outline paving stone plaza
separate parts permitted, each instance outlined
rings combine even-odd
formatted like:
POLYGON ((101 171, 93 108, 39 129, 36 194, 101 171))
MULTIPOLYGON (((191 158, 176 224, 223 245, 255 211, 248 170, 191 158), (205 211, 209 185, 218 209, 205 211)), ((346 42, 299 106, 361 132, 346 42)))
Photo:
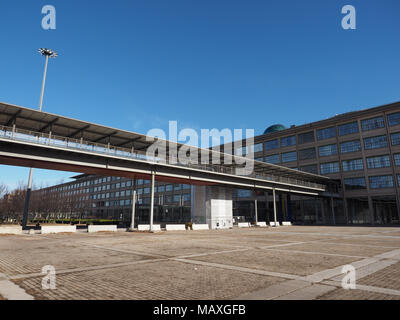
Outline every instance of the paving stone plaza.
POLYGON ((58 234, 0 235, 0 299, 70 300, 81 299, 133 300, 218 299, 268 300, 273 299, 354 299, 358 300, 373 299, 400 299, 400 228, 292 226, 275 228, 257 228, 203 231, 183 231, 151 233, 132 232, 58 234), (356 290, 342 289, 343 265, 351 265, 356 268, 356 290), (47 265, 54 266, 56 273, 55 289, 42 289, 43 276, 42 268, 47 265))

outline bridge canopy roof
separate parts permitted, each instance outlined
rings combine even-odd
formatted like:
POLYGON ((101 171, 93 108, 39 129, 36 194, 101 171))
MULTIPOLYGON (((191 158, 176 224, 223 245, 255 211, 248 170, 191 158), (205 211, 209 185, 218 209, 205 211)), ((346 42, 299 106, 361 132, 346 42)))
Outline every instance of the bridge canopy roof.
MULTIPOLYGON (((0 103, 0 126, 12 127, 15 124, 17 128, 34 132, 47 133, 51 131, 52 135, 71 138, 78 140, 82 138, 86 141, 102 144, 110 144, 111 146, 129 149, 133 149, 137 151, 146 151, 148 147, 155 142, 145 135, 129 131, 110 127, 46 112, 41 112, 37 110, 1 102, 0 103)), ((317 175, 292 169, 277 165, 262 162, 254 160, 254 172, 265 175, 271 174, 296 179, 325 184, 329 182, 330 178, 323 176, 317 175)), ((222 165, 226 167, 232 166, 232 164, 224 164, 223 160, 226 155, 218 152, 222 165)), ((168 146, 173 142, 168 141, 166 151, 168 155, 169 150, 168 146)), ((215 151, 207 149, 208 152, 215 155, 215 151)), ((179 143, 175 143, 179 149, 183 144, 179 143)), ((241 158, 238 156, 228 155, 234 158, 241 158)))

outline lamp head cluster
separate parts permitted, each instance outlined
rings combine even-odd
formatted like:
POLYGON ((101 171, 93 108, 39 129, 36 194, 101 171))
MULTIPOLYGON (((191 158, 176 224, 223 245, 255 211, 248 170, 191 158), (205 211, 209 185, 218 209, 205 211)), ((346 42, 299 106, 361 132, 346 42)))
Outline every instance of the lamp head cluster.
POLYGON ((38 51, 41 55, 48 56, 51 58, 55 58, 59 55, 56 52, 51 49, 44 48, 40 48, 39 50, 38 48, 38 51))

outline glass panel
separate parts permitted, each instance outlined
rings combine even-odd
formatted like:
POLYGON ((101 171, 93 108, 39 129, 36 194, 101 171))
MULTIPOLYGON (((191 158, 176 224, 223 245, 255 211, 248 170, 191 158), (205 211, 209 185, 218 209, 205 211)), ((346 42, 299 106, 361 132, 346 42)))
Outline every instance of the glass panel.
POLYGON ((393 177, 391 176, 372 176, 374 177, 369 177, 370 187, 371 189, 384 188, 390 188, 394 186, 393 179, 393 177))
POLYGON ((302 160, 311 159, 315 159, 316 157, 316 153, 315 148, 311 148, 307 149, 304 149, 299 151, 299 159, 302 160))
POLYGON ((356 152, 361 150, 361 144, 359 140, 353 140, 355 141, 350 141, 341 143, 340 146, 341 153, 343 153, 356 152))
POLYGON ((316 141, 315 140, 314 133, 314 131, 311 131, 306 133, 300 134, 298 136, 298 143, 301 144, 312 142, 316 141))
POLYGON ((316 164, 314 164, 312 165, 304 166, 300 167, 300 171, 308 172, 309 173, 318 174, 318 169, 316 164))
POLYGON ((358 127, 358 123, 357 122, 354 122, 342 125, 341 125, 338 127, 339 135, 340 136, 346 135, 354 133, 358 133, 359 131, 358 127))
POLYGON ((354 159, 352 160, 342 161, 343 171, 349 171, 362 170, 364 169, 363 160, 361 159, 354 159))
POLYGON ((336 136, 336 134, 335 127, 331 127, 329 128, 321 129, 317 131, 317 139, 320 140, 328 139, 336 136))
POLYGON ((293 161, 297 161, 297 152, 295 151, 293 152, 282 153, 282 162, 284 163, 293 161))
POLYGON ((278 139, 274 140, 273 140, 265 142, 265 150, 271 150, 276 149, 280 146, 279 145, 278 139))
POLYGON ((324 163, 320 165, 321 170, 321 174, 323 174, 336 173, 340 171, 339 166, 339 162, 335 162, 331 163, 324 163))
POLYGON ((388 143, 387 144, 387 139, 386 135, 382 135, 384 136, 379 136, 375 137, 367 138, 364 139, 364 143, 365 149, 370 150, 368 149, 373 149, 387 147, 388 143))
POLYGON ((275 155, 266 156, 266 162, 272 164, 276 164, 280 163, 280 156, 279 154, 275 154, 275 155))
POLYGON ((355 190, 362 189, 366 189, 366 182, 364 177, 359 177, 355 178, 348 178, 344 179, 345 188, 348 190, 355 190))
POLYGON ((400 154, 395 154, 394 157, 394 162, 396 166, 400 166, 400 154))
POLYGON ((385 127, 384 117, 377 117, 372 119, 362 120, 361 123, 362 129, 363 131, 367 131, 385 127))
POLYGON ((395 134, 391 134, 391 141, 392 145, 400 145, 400 133, 393 133, 395 134))
POLYGON ((391 166, 390 159, 389 155, 385 155, 383 156, 369 157, 365 160, 367 160, 367 166, 369 169, 380 168, 389 167, 391 166))
POLYGON ((400 123, 400 112, 396 113, 395 113, 388 115, 388 120, 389 126, 399 125, 400 123))
POLYGON ((280 139, 281 146, 282 148, 285 147, 289 146, 296 145, 296 137, 294 136, 288 136, 290 137, 285 137, 280 139))
POLYGON ((324 156, 337 155, 338 153, 337 145, 335 144, 331 144, 333 145, 328 145, 319 147, 319 156, 323 157, 324 156))

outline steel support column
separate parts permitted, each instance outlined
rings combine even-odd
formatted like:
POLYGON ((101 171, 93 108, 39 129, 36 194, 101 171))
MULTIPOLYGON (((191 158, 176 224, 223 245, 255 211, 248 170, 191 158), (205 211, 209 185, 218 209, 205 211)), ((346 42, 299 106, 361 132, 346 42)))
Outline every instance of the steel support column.
POLYGON ((131 225, 130 229, 132 230, 134 229, 135 215, 136 198, 136 189, 133 190, 132 203, 132 210, 131 221, 131 225))
POLYGON ((153 226, 154 208, 154 193, 155 177, 155 173, 156 172, 152 171, 151 186, 150 203, 150 232, 154 231, 153 230, 153 226))
POLYGON ((276 198, 276 193, 275 188, 271 189, 273 190, 273 200, 274 216, 274 221, 276 227, 277 225, 277 213, 276 198))
POLYGON ((336 224, 335 215, 334 204, 334 200, 332 196, 330 200, 331 206, 332 222, 334 226, 336 224))

